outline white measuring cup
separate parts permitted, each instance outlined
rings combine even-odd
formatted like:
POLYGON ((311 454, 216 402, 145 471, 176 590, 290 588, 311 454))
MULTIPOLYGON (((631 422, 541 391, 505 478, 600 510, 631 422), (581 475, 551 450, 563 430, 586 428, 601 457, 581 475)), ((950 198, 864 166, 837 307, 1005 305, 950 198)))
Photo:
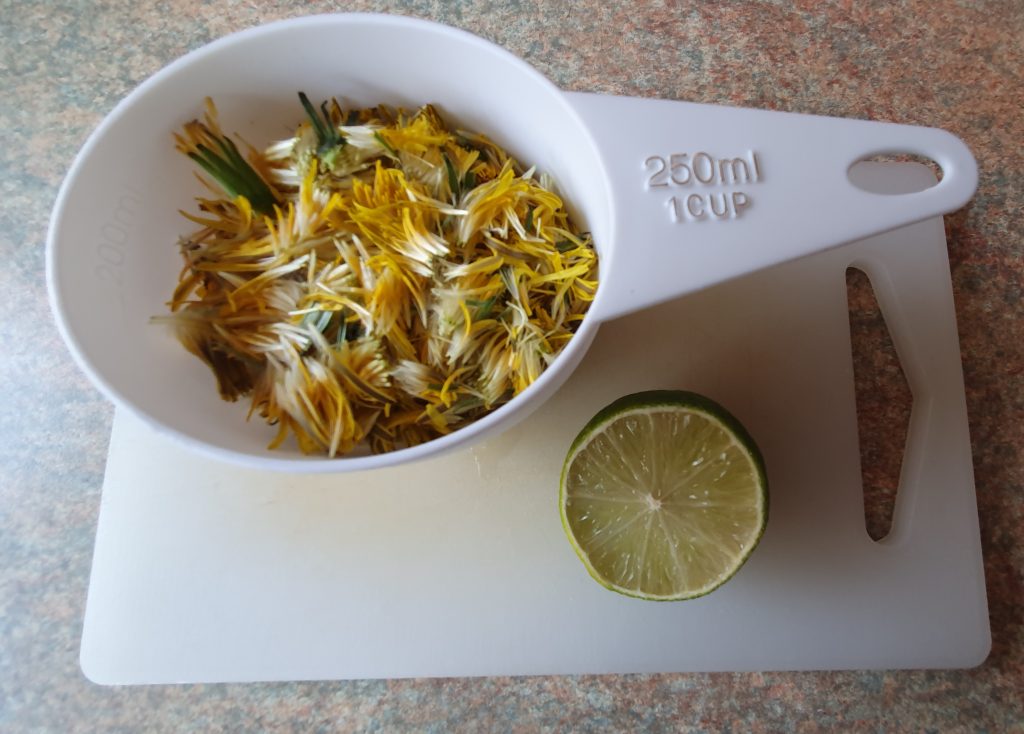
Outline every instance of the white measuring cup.
POLYGON ((85 144, 62 185, 53 213, 47 246, 47 271, 52 307, 62 334, 81 368, 111 400, 143 417, 151 426, 206 454, 250 466, 297 472, 329 472, 377 468, 440 454, 511 426, 549 398, 579 364, 603 321, 779 263, 960 208, 970 199, 977 185, 976 163, 963 143, 947 132, 929 128, 658 100, 565 93, 523 61, 498 46, 463 31, 426 21, 390 16, 354 14, 306 17, 270 24, 223 38, 179 59, 140 85, 110 113, 85 144), (459 128, 487 133, 522 162, 553 174, 578 223, 592 232, 600 263, 599 292, 578 332, 538 380, 519 396, 479 421, 428 443, 384 454, 328 458, 304 456, 296 449, 266 449, 274 429, 245 418, 246 406, 219 401, 210 372, 149 318, 164 312, 181 264, 175 242, 190 227, 179 215, 199 192, 191 163, 172 148, 171 133, 200 112, 203 96, 215 98, 224 128, 257 145, 291 135, 302 114, 295 101, 299 89, 315 99, 334 97, 360 107, 383 103, 414 109, 431 101, 459 128), (931 189, 906 195, 882 195, 856 188, 847 174, 857 160, 891 152, 929 157, 943 169, 943 179, 931 189))

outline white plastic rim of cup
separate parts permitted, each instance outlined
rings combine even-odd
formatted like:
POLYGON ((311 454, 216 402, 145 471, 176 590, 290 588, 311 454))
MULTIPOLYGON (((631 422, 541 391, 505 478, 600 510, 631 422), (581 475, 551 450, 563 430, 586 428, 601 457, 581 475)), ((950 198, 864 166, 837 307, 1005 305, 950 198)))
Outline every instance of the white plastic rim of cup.
POLYGON ((967 148, 952 135, 936 129, 666 101, 564 93, 524 61, 473 34, 427 21, 383 15, 343 14, 285 20, 231 35, 190 53, 149 78, 116 106, 84 145, 64 181, 53 212, 47 244, 47 276, 52 308, 59 328, 77 363, 106 396, 160 431, 205 454, 251 467, 296 472, 331 472, 372 469, 441 454, 513 426, 558 389, 582 359, 601 322, 768 266, 960 208, 978 184, 976 166, 967 148), (334 97, 351 106, 386 104, 414 109, 430 101, 457 127, 485 133, 523 162, 552 174, 578 223, 592 233, 600 264, 599 293, 575 336, 534 384, 508 403, 474 423, 427 443, 382 454, 364 453, 331 459, 304 455, 296 448, 266 449, 274 430, 257 419, 246 421, 247 404, 219 401, 210 370, 182 348, 169 330, 150 324, 150 317, 164 313, 181 265, 175 242, 189 228, 177 211, 190 209, 198 192, 191 163, 173 148, 171 133, 199 114, 204 96, 215 99, 224 128, 257 145, 291 135, 302 114, 295 101, 300 89, 316 100, 334 97), (943 170, 942 182, 924 192, 888 197, 856 188, 847 173, 858 160, 885 153, 908 153, 932 158, 943 170))

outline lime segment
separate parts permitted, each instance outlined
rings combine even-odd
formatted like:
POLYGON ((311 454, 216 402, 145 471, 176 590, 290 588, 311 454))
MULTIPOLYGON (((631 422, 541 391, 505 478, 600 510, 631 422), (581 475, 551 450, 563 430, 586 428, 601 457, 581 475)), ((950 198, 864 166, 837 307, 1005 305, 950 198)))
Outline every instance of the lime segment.
POLYGON ((655 391, 626 396, 597 413, 573 442, 562 471, 560 501, 563 525, 572 545, 592 576, 609 589, 632 596, 654 600, 679 600, 705 595, 732 577, 750 555, 764 531, 769 507, 763 458, 745 428, 720 405, 697 394, 679 391, 655 391))

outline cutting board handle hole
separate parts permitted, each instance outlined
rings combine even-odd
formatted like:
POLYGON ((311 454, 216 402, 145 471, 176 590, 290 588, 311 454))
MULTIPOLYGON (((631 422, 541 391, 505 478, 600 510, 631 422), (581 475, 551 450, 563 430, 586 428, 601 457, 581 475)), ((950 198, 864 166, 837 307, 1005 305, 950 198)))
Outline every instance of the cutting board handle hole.
POLYGON ((849 169, 847 173, 849 180, 855 187, 870 193, 889 195, 902 195, 920 192, 933 187, 943 179, 943 170, 940 165, 933 160, 925 156, 909 153, 888 152, 863 157, 854 163, 849 169), (909 188, 904 187, 894 192, 887 184, 884 178, 864 174, 865 166, 860 165, 874 163, 913 163, 926 167, 932 172, 934 179, 922 178, 919 185, 909 188))
POLYGON ((861 474, 864 504, 864 518, 867 533, 872 540, 880 541, 891 532, 911 414, 912 394, 869 277, 860 268, 850 267, 846 271, 847 296, 856 399, 861 474))

